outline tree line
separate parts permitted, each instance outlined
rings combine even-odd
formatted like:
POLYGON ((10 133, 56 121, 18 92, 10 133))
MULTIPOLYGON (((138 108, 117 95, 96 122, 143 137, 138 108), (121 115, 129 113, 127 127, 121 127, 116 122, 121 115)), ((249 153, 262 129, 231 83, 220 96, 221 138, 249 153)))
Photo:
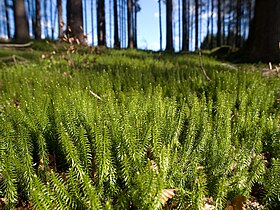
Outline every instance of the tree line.
MULTIPOLYGON (((159 32, 160 51, 164 50, 162 28, 164 23, 166 27, 166 43, 165 50, 173 53, 175 44, 174 33, 179 37, 176 44, 179 46, 179 51, 189 51, 190 49, 211 49, 225 45, 231 46, 235 48, 244 48, 257 59, 266 60, 279 60, 280 22, 280 18, 278 14, 280 1, 274 0, 158 0, 159 26, 159 32), (165 24, 163 21, 162 15, 165 8, 165 24), (207 33, 202 33, 203 29, 207 33)), ((65 34, 70 37, 75 37, 82 43, 86 42, 88 31, 88 22, 91 22, 92 43, 94 43, 94 33, 97 32, 97 46, 110 46, 107 42, 108 37, 113 41, 113 48, 137 48, 137 16, 141 15, 141 1, 137 0, 33 0, 4 0, 1 6, 2 19, 0 20, 1 32, 9 38, 13 38, 20 41, 30 39, 42 39, 42 34, 50 39, 55 39, 60 38, 65 34), (66 3, 66 23, 64 23, 62 13, 66 3), (42 28, 42 23, 50 23, 51 30, 49 31, 45 24, 42 28), (105 31, 107 23, 109 26, 109 31, 105 31), (14 27, 14 34, 11 34, 11 27, 14 27), (55 37, 55 31, 58 31, 58 37, 55 37), (90 15, 86 8, 90 8, 90 15), (96 28, 93 26, 96 20, 96 28)))

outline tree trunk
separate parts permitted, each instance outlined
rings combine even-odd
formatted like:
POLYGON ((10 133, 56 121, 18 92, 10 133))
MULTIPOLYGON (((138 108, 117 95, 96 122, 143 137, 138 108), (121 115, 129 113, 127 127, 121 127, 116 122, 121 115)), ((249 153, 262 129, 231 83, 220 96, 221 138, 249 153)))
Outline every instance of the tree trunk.
POLYGON ((94 8, 94 2, 95 1, 91 0, 91 28, 92 32, 91 30, 92 34, 92 45, 94 45, 94 18, 93 14, 94 8))
POLYGON ((133 37, 132 22, 132 0, 127 0, 127 24, 128 40, 128 48, 134 48, 133 37))
POLYGON ((172 23, 173 9, 173 5, 172 0, 166 0, 166 51, 172 52, 174 51, 173 42, 173 27, 172 23))
POLYGON ((73 37, 79 40, 81 42, 79 43, 84 43, 83 26, 83 15, 82 4, 82 0, 67 0, 67 32, 70 37, 73 37))
POLYGON ((180 0, 178 0, 178 34, 179 40, 178 38, 179 44, 178 43, 179 47, 179 52, 181 49, 181 8, 180 7, 181 3, 180 5, 180 0))
POLYGON ((48 38, 49 37, 48 28, 48 19, 47 15, 48 17, 47 13, 48 15, 47 8, 47 1, 49 0, 44 0, 43 6, 44 14, 44 32, 45 38, 48 38))
POLYGON ((214 47, 214 30, 213 32, 214 28, 214 0, 211 0, 211 38, 210 49, 213 49, 214 47))
POLYGON ((97 0, 97 24, 98 42, 98 46, 106 46, 106 32, 105 15, 105 1, 103 0, 97 0))
POLYGON ((280 17, 278 13, 280 10, 280 0, 256 0, 255 9, 255 15, 252 22, 246 48, 250 58, 255 61, 272 62, 280 62, 280 51, 279 47, 280 41, 280 17))
POLYGON ((64 25, 62 15, 62 0, 57 0, 57 4, 58 18, 58 27, 59 25, 58 30, 59 30, 58 33, 59 38, 61 38, 63 35, 63 27, 64 25))
POLYGON ((220 47, 221 45, 222 31, 221 27, 222 29, 222 24, 221 9, 221 0, 218 0, 217 9, 217 16, 218 14, 217 21, 217 47, 220 47))
POLYGON ((13 3, 14 7, 15 33, 15 39, 19 40, 21 41, 30 39, 28 22, 27 19, 25 7, 24 0, 14 0, 13 3))
POLYGON ((183 38, 182 43, 182 51, 187 51, 189 50, 188 43, 188 35, 187 18, 187 0, 182 0, 182 23, 183 27, 182 31, 183 35, 182 40, 183 38))
POLYGON ((160 40, 160 51, 162 51, 162 20, 161 16, 162 18, 161 13, 161 0, 158 0, 159 8, 159 26, 160 40))
POLYGON ((133 30, 134 38, 133 40, 134 44, 134 48, 137 48, 137 14, 140 10, 140 6, 139 5, 138 0, 134 0, 134 32, 133 30))
POLYGON ((9 12, 9 8, 8 1, 6 0, 4 2, 5 8, 5 12, 6 20, 7 34, 9 40, 11 38, 10 25, 9 12))
POLYGON ((41 7, 40 2, 41 2, 40 0, 36 0, 36 12, 35 27, 35 39, 41 39, 41 7))
POLYGON ((199 23, 198 25, 199 21, 199 4, 198 0, 195 0, 195 50, 198 50, 198 39, 199 33, 198 31, 199 27, 199 23))
POLYGON ((235 47, 239 48, 241 45, 241 0, 237 0, 236 7, 236 18, 235 33, 235 47))
POLYGON ((119 29, 118 24, 118 15, 117 0, 114 0, 113 4, 114 10, 114 48, 115 48, 119 49, 120 47, 119 32, 118 34, 119 30, 118 32, 119 29))

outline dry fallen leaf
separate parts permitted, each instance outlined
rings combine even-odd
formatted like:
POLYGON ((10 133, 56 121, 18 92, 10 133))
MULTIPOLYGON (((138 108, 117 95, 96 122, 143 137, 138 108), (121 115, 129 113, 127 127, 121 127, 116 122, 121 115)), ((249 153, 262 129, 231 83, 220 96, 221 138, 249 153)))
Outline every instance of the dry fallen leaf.
POLYGON ((175 195, 175 189, 164 189, 163 191, 162 189, 161 200, 162 204, 164 204, 175 195))
POLYGON ((246 197, 241 195, 238 195, 234 197, 231 202, 229 202, 226 208, 226 210, 246 210, 246 197))

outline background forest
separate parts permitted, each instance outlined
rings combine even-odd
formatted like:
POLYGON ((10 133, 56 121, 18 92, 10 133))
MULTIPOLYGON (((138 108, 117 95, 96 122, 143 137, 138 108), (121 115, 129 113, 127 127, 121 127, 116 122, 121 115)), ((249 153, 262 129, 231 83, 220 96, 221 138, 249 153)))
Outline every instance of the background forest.
MULTIPOLYGON (((278 16, 276 15, 279 10, 279 2, 275 0, 263 1, 265 0, 193 0, 158 0, 159 28, 159 34, 154 35, 159 37, 160 50, 174 51, 174 45, 178 46, 176 51, 191 51, 201 49, 211 49, 225 45, 238 49, 242 47, 246 48, 247 57, 254 60, 273 61, 279 60, 279 38, 280 34, 279 29, 280 21, 278 16), (166 34, 162 33, 163 24, 166 29, 166 34), (166 17, 162 18, 163 9, 166 17), (174 40, 174 34, 179 37, 174 40), (162 46, 165 39, 166 46, 162 46)), ((64 35, 77 37, 80 43, 95 43, 94 39, 97 38, 97 46, 108 46, 116 48, 137 48, 138 41, 137 38, 137 16, 146 14, 141 12, 141 1, 137 0, 66 0, 50 0, 3 0, 1 3, 1 14, 0 26, 1 34, 7 38, 14 38, 15 40, 38 39, 45 38, 53 40, 63 37, 64 35), (91 40, 88 39, 90 33, 91 40)))

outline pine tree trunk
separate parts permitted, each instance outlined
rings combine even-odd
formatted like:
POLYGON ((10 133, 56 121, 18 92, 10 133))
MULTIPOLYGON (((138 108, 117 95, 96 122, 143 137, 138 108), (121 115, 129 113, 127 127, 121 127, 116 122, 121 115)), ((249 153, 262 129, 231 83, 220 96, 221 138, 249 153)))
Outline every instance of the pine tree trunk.
POLYGON ((40 2, 41 2, 40 0, 36 0, 36 13, 35 17, 36 15, 35 24, 35 39, 41 39, 41 7, 40 2))
POLYGON ((161 8, 161 0, 158 0, 159 8, 159 26, 160 40, 160 51, 162 51, 162 23, 161 8))
POLYGON ((183 22, 182 27, 183 27, 182 31, 183 35, 182 40, 182 51, 187 51, 189 50, 188 43, 188 35, 187 18, 187 0, 182 0, 182 24, 183 22))
POLYGON ((217 47, 220 47, 221 45, 222 29, 221 31, 222 24, 221 9, 221 0, 218 0, 217 9, 217 16, 218 14, 217 23, 217 47))
POLYGON ((179 47, 179 52, 181 49, 181 11, 180 4, 180 0, 178 0, 178 26, 179 24, 178 29, 178 33, 179 41, 178 39, 179 43, 179 45, 178 43, 179 47))
POLYGON ((279 13, 280 9, 280 0, 256 0, 255 9, 255 15, 252 22, 246 48, 250 58, 255 61, 272 62, 280 62, 280 51, 279 47, 280 39, 280 17, 279 13))
POLYGON ((98 46, 106 46, 106 32, 105 15, 105 1, 103 0, 97 0, 97 24, 98 42, 98 46))
POLYGON ((172 0, 166 0, 166 51, 172 52, 174 51, 173 42, 173 28, 172 21, 173 5, 172 0))
POLYGON ((214 28, 214 0, 211 0, 211 38, 210 49, 213 49, 214 47, 214 30, 213 32, 214 28))
POLYGON ((6 0, 4 2, 5 8, 5 12, 6 22, 7 34, 9 40, 11 37, 10 26, 9 11, 8 1, 6 0))
POLYGON ((134 41, 133 39, 134 44, 134 48, 137 48, 137 21, 138 5, 138 0, 134 0, 134 31, 133 36, 134 34, 134 41))
POLYGON ((240 33, 241 27, 241 0, 237 0, 236 9, 236 19, 235 32, 236 30, 235 39, 235 47, 239 48, 241 45, 241 39, 240 41, 241 35, 241 31, 240 33))
POLYGON ((128 48, 134 48, 133 37, 132 22, 132 0, 127 0, 127 24, 128 40, 128 48))
POLYGON ((19 40, 21 41, 30 39, 28 22, 27 19, 25 7, 24 0, 14 0, 13 3, 14 7, 15 33, 15 39, 19 40))
POLYGON ((59 30, 58 33, 59 38, 61 38, 63 35, 63 27, 64 23, 63 25, 62 10, 62 0, 57 0, 57 4, 58 18, 58 27, 59 25, 58 30, 59 30))
POLYGON ((198 33, 199 23, 198 25, 199 21, 199 4, 198 0, 195 0, 195 50, 198 50, 198 41, 199 31, 198 33))
POLYGON ((117 0, 114 0, 113 4, 114 10, 114 48, 120 49, 118 48, 120 48, 120 43, 118 29, 119 29, 118 24, 118 15, 117 0))
POLYGON ((80 41, 80 43, 84 43, 83 26, 83 15, 82 4, 82 0, 67 0, 67 18, 68 32, 66 33, 72 37, 74 37, 80 41))
POLYGON ((94 8, 94 2, 95 1, 91 0, 91 28, 92 32, 91 30, 92 36, 92 45, 94 45, 94 18, 93 14, 94 8))

